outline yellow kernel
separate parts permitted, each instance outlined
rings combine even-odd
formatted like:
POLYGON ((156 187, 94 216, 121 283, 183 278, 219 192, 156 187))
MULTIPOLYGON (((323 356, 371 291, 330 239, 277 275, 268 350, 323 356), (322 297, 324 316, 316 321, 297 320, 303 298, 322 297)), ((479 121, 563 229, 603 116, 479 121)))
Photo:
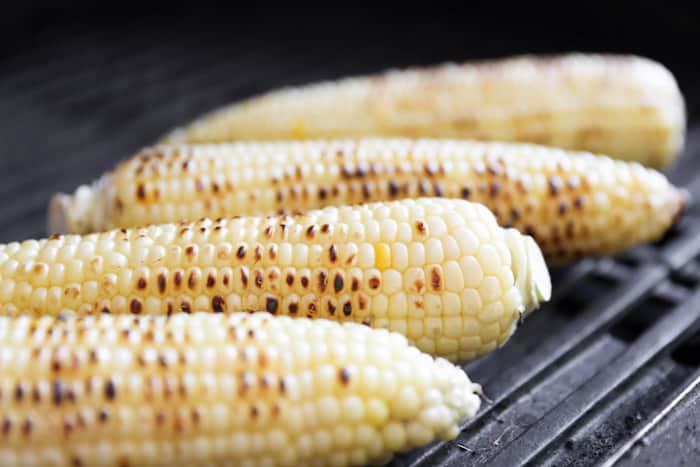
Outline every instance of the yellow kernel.
POLYGON ((493 276, 489 276, 484 278, 479 288, 479 292, 483 300, 488 303, 498 299, 501 295, 502 291, 499 280, 493 276))
POLYGON ((420 407, 421 401, 419 396, 414 388, 410 386, 408 386, 399 390, 398 394, 392 401, 391 412, 393 417, 396 417, 400 419, 407 419, 416 415, 420 407))
POLYGON ((466 287, 478 287, 482 282, 484 274, 478 261, 472 256, 465 256, 460 261, 460 266, 466 287))
POLYGON ((402 424, 397 422, 391 422, 385 426, 382 432, 382 437, 385 447, 389 450, 399 450, 406 444, 406 433, 402 424))
POLYGON ((374 248, 375 252, 375 264, 377 268, 381 270, 389 268, 391 265, 391 250, 388 244, 384 243, 377 243, 374 248))

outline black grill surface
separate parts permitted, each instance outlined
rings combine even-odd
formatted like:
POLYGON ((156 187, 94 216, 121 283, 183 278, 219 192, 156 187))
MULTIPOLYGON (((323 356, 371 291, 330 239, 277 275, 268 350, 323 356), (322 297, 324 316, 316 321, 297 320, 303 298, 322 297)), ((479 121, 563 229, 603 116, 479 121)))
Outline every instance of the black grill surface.
MULTIPOLYGON (((487 397, 477 417, 468 422, 457 439, 396 457, 394 466, 520 465, 530 463, 538 465, 696 465, 700 455, 700 242, 700 208, 692 203, 681 222, 660 242, 632 250, 618 257, 583 261, 553 270, 554 299, 526 320, 505 347, 465 367, 472 378, 482 384, 487 397)), ((0 241, 5 242, 43 235, 47 202, 52 192, 73 190, 176 125, 218 105, 274 87, 379 70, 386 67, 523 52, 499 41, 480 44, 478 53, 465 54, 466 46, 482 32, 442 30, 439 24, 425 23, 418 34, 398 44, 373 29, 361 33, 372 36, 371 46, 360 47, 355 39, 326 43, 322 36, 289 42, 283 37, 238 23, 235 36, 220 28, 193 34, 150 28, 148 21, 129 19, 128 35, 120 23, 86 33, 48 30, 23 52, 0 55, 0 241), (428 36, 433 37, 434 47, 425 45, 428 36)), ((700 127, 694 127, 694 104, 700 85, 690 73, 679 76, 688 100, 691 117, 686 151, 669 175, 700 200, 700 127)), ((533 42, 529 50, 550 51, 545 39, 533 42)))

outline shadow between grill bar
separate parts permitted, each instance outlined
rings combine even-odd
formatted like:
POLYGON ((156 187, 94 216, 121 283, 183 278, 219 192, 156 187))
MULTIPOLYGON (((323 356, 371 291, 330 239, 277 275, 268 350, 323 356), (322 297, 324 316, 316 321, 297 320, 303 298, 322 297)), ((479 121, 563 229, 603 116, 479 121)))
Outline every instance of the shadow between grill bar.
POLYGON ((562 434, 609 393, 631 376, 641 367, 683 335, 700 316, 700 290, 692 295, 692 297, 654 325, 648 332, 643 335, 610 365, 571 395, 561 404, 532 426, 523 435, 504 447, 505 448, 490 460, 495 465, 522 465, 533 460, 541 451, 551 444, 559 441, 562 434))

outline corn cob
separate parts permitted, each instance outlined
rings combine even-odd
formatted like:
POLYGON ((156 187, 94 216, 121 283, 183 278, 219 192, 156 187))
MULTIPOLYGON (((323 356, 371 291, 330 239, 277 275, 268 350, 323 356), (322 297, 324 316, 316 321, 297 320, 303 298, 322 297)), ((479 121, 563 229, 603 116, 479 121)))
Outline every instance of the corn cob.
POLYGON ((274 466, 321 465, 356 465, 388 461, 394 452, 409 450, 437 439, 453 439, 459 431, 458 422, 475 414, 479 406, 478 385, 471 383, 464 372, 441 358, 436 360, 408 345, 403 336, 350 323, 343 325, 324 320, 275 318, 265 313, 220 315, 200 313, 148 318, 100 316, 37 319, 0 317, 0 343, 2 404, 0 442, 0 465, 85 466, 263 465, 274 466))
POLYGON ((576 153, 526 144, 488 143, 442 140, 369 140, 355 141, 338 140, 289 143, 240 143, 220 145, 151 148, 123 163, 90 187, 81 187, 73 196, 59 195, 53 201, 49 228, 54 232, 84 232, 208 217, 303 211, 328 205, 348 204, 422 196, 439 196, 468 199, 484 204, 494 212, 502 225, 515 227, 533 236, 549 260, 566 260, 588 255, 605 255, 656 239, 663 234, 677 216, 684 202, 684 194, 667 182, 663 175, 634 163, 627 163, 585 153, 576 153))
POLYGON ((266 310, 272 313, 353 321, 401 332, 424 351, 456 360, 472 358, 491 350, 508 338, 520 317, 550 297, 549 276, 540 251, 532 239, 512 229, 501 230, 491 212, 481 205, 460 200, 424 198, 311 211, 303 216, 254 217, 164 225, 83 236, 57 236, 52 239, 0 246, 0 311, 11 314, 22 312, 57 314, 66 307, 84 313, 97 312, 163 314, 188 310, 213 311, 266 310))
POLYGON ((260 140, 384 136, 467 138, 483 140, 530 142, 570 149, 598 152, 656 167, 667 165, 683 145, 685 126, 684 101, 673 75, 660 64, 640 57, 572 54, 556 57, 523 56, 488 62, 443 65, 431 68, 391 71, 375 76, 359 77, 276 91, 223 108, 173 132, 165 138, 165 142, 218 142, 242 139, 260 140))

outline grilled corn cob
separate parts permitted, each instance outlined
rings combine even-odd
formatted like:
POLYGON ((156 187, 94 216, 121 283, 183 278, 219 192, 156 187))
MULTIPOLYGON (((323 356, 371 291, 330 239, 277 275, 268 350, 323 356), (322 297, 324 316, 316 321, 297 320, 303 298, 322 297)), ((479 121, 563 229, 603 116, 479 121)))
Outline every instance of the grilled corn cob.
POLYGON ((532 239, 513 230, 500 228, 491 212, 481 205, 460 200, 424 198, 311 211, 303 216, 255 217, 165 225, 83 236, 57 236, 52 239, 0 246, 0 311, 12 314, 22 312, 58 314, 64 308, 88 312, 164 314, 182 310, 218 311, 263 310, 282 315, 317 317, 356 322, 401 332, 424 351, 456 360, 472 358, 495 348, 511 334, 520 316, 550 297, 550 279, 540 251, 532 239))
POLYGON ((318 465, 357 465, 387 461, 393 453, 429 443, 436 438, 451 439, 459 432, 458 422, 474 414, 479 407, 478 390, 462 370, 441 359, 436 360, 408 345, 404 336, 349 323, 344 325, 323 320, 275 318, 265 313, 220 315, 202 313, 149 318, 96 316, 60 320, 49 317, 36 319, 0 317, 1 409, 0 465, 52 466, 261 465, 275 466, 318 465))
POLYGON ((168 142, 217 142, 244 139, 258 140, 382 136, 471 138, 483 140, 531 142, 566 148, 598 152, 656 167, 664 166, 672 160, 683 144, 685 129, 684 101, 672 74, 660 64, 640 57, 572 54, 558 57, 540 57, 524 56, 489 62, 442 65, 432 68, 391 71, 375 76, 353 78, 276 91, 223 108, 173 132, 164 139, 168 142))
POLYGON ((660 237, 677 216, 683 204, 684 195, 657 172, 640 166, 586 153, 576 153, 526 144, 488 143, 441 140, 371 140, 355 141, 340 140, 288 143, 238 143, 226 145, 159 147, 146 150, 122 164, 91 187, 81 187, 73 196, 57 195, 51 208, 50 228, 54 232, 82 232, 198 218, 308 210, 324 206, 423 196, 440 196, 467 199, 485 204, 495 213, 500 223, 533 235, 549 260, 565 260, 583 256, 613 253, 660 237))

